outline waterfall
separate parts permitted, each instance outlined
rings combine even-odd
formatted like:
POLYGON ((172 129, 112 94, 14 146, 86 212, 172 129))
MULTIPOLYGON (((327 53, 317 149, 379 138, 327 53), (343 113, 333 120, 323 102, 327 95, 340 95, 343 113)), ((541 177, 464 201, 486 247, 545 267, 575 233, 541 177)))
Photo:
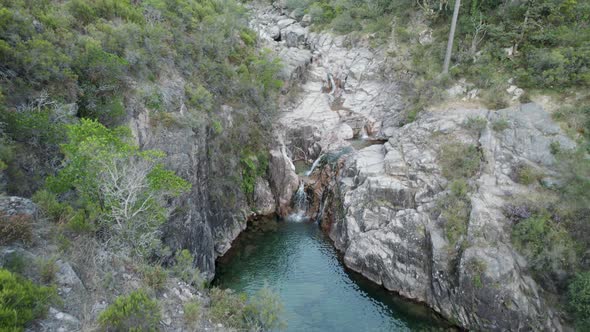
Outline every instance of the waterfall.
POLYGON ((318 165, 324 156, 325 155, 320 155, 314 162, 311 167, 310 170, 305 173, 305 176, 309 176, 318 165))
POLYGON ((306 196, 304 183, 305 182, 301 181, 300 185, 294 197, 294 206, 296 210, 301 210, 305 211, 307 208, 307 196, 306 196))
POLYGON ((369 138, 369 136, 365 127, 366 126, 363 126, 360 133, 360 139, 365 140, 369 138))
POLYGON ((289 221, 299 222, 304 221, 307 219, 306 213, 308 206, 307 196, 305 192, 305 184, 302 180, 297 191, 293 197, 293 204, 295 209, 294 213, 287 217, 289 221))

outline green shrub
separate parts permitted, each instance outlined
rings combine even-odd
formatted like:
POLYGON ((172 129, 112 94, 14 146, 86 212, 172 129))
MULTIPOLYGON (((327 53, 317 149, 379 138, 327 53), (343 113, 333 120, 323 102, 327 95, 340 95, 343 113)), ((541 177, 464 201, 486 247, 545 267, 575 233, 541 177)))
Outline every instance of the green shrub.
POLYGON ((517 249, 524 255, 532 268, 538 272, 543 273, 547 273, 571 270, 576 263, 576 254, 574 242, 562 225, 555 222, 546 214, 538 214, 523 220, 514 225, 512 229, 512 241, 517 249))
POLYGON ((57 295, 55 289, 36 285, 31 282, 4 269, 0 269, 0 330, 7 331, 22 331, 27 323, 35 319, 40 318, 46 313, 48 306, 57 295))
POLYGON ((453 181, 450 185, 450 193, 438 200, 438 208, 441 212, 441 217, 446 236, 453 247, 461 237, 466 234, 469 220, 469 216, 471 209, 470 201, 468 195, 469 187, 465 180, 459 179, 453 181))
POLYGON ((211 289, 210 295, 211 299, 211 305, 209 313, 213 321, 222 323, 226 326, 238 329, 253 330, 275 330, 284 328, 285 324, 281 317, 283 308, 280 298, 266 286, 249 299, 245 294, 237 294, 230 290, 224 290, 216 288, 211 289))
POLYGON ((482 157, 480 150, 474 145, 469 145, 461 143, 449 143, 442 146, 440 157, 440 163, 442 167, 442 173, 447 179, 469 178, 477 174, 479 170, 482 157))
POLYGON ((480 135, 483 130, 487 127, 487 119, 483 117, 479 116, 475 117, 469 117, 463 124, 464 127, 477 135, 480 135))
POLYGON ((22 215, 4 216, 0 215, 0 245, 4 245, 8 244, 12 242, 19 241, 24 244, 30 244, 32 241, 32 221, 30 215, 22 215))
POLYGON ((266 285, 253 295, 248 302, 245 308, 245 319, 249 327, 255 327, 261 330, 266 331, 282 329, 287 326, 282 317, 283 311, 283 305, 279 296, 266 285))
MULTIPOLYGON (((68 203, 81 207, 70 218, 68 226, 76 231, 93 230, 89 222, 99 221, 104 237, 111 246, 140 257, 145 257, 161 249, 160 233, 159 227, 165 220, 166 198, 177 196, 191 188, 190 184, 164 168, 160 162, 165 155, 162 151, 150 150, 140 151, 138 147, 129 142, 129 131, 125 128, 109 129, 94 120, 81 119, 80 123, 67 126, 68 143, 60 145, 65 156, 66 164, 56 175, 47 179, 47 188, 53 193, 58 194, 73 190, 76 194, 75 200, 68 203)), ((47 199, 49 206, 56 206, 51 199, 47 199)))
POLYGON ((149 297, 142 289, 131 293, 125 296, 120 296, 99 315, 98 320, 101 327, 107 331, 157 331, 161 315, 160 309, 157 302, 149 297))
POLYGON ((65 223, 69 218, 73 212, 73 208, 67 204, 59 202, 55 194, 47 190, 40 190, 35 193, 32 198, 35 203, 39 206, 44 214, 55 222, 60 223, 65 223))
POLYGON ((492 129, 497 132, 501 132, 509 128, 509 123, 506 119, 502 118, 496 120, 494 120, 492 124, 492 129))
POLYGON ((203 286, 204 282, 202 277, 198 268, 194 267, 194 259, 191 253, 188 250, 184 249, 177 252, 175 256, 175 262, 171 269, 174 275, 187 283, 192 284, 199 288, 203 286))
POLYGON ((485 272, 487 268, 487 266, 485 262, 479 259, 475 258, 473 258, 468 262, 466 267, 468 271, 472 274, 473 278, 473 283, 476 288, 482 288, 483 286, 483 277, 485 272))
POLYGON ((154 266, 146 265, 143 269, 143 279, 146 285, 154 290, 159 290, 163 289, 166 283, 168 276, 167 271, 159 265, 154 266))
POLYGON ((514 171, 514 177, 517 182, 526 185, 530 185, 538 182, 542 179, 543 175, 540 171, 533 167, 525 164, 521 164, 516 167, 514 171))
POLYGON ((573 279, 569 285, 569 307, 575 319, 575 326, 580 331, 585 331, 590 329, 590 272, 584 272, 582 273, 578 273, 573 279))
POLYGON ((197 301, 192 301, 184 304, 183 310, 184 312, 184 316, 185 322, 190 328, 195 329, 197 326, 200 319, 201 313, 201 303, 197 301))
POLYGON ((267 170, 268 166, 268 159, 267 155, 263 153, 257 156, 253 154, 249 153, 245 153, 241 158, 242 174, 242 190, 247 194, 253 194, 256 178, 265 174, 267 170))
POLYGON ((40 275, 41 281, 46 284, 50 284, 54 282, 59 268, 57 264, 56 265, 56 260, 55 258, 51 258, 46 260, 42 260, 39 265, 40 269, 39 271, 40 275))
POLYGON ((482 95, 482 99, 484 103, 489 109, 497 110, 506 108, 510 105, 507 101, 506 92, 499 86, 485 91, 482 95))
POLYGON ((212 288, 210 291, 211 306, 210 304, 209 314, 214 322, 222 323, 226 326, 237 328, 245 328, 245 324, 243 314, 247 299, 247 294, 235 294, 232 290, 226 289, 212 288))
POLYGON ((349 33, 354 31, 358 31, 362 28, 359 22, 353 18, 351 16, 347 11, 335 17, 332 21, 331 24, 334 30, 338 33, 344 34, 349 33))

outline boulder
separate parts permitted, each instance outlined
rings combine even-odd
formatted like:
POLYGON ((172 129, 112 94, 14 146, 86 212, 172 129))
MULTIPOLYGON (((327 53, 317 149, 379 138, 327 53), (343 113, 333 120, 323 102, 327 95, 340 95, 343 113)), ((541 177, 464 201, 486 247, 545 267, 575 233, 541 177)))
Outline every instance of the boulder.
POLYGON ((38 210, 36 204, 29 199, 20 197, 12 196, 0 196, 0 212, 7 216, 20 215, 27 215, 32 216, 36 215, 38 210))
POLYGON ((268 181, 265 179, 258 177, 255 182, 254 192, 254 196, 255 210, 257 214, 262 215, 269 215, 274 213, 276 205, 274 197, 268 181))

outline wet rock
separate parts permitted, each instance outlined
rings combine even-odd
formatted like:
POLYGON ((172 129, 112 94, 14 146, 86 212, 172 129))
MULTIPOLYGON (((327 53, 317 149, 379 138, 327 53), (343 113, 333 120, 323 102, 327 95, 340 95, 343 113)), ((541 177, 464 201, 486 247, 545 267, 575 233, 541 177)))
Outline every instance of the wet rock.
POLYGON ((289 214, 291 209, 291 201, 294 193, 297 189, 299 185, 299 178, 295 172, 295 168, 291 160, 286 154, 284 145, 282 148, 276 149, 270 151, 269 171, 270 179, 270 186, 276 200, 277 212, 280 216, 285 216, 289 214))
POLYGON ((260 177, 256 179, 254 190, 254 196, 255 210, 257 214, 264 215, 269 215, 275 212, 275 200, 271 189, 269 184, 267 180, 260 177))

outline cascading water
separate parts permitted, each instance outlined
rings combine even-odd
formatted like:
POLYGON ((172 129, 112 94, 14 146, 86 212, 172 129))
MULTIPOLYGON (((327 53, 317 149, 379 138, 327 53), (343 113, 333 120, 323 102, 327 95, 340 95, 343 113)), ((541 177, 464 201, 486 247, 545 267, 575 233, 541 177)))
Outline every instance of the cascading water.
POLYGON ((311 167, 310 170, 305 173, 305 176, 310 176, 313 171, 319 164, 323 158, 324 156, 325 155, 320 155, 314 162, 311 167))
POLYGON ((361 129, 360 134, 360 136, 359 134, 361 140, 367 140, 369 139, 369 135, 368 134, 365 126, 364 125, 361 129))
POLYGON ((306 212, 308 207, 308 203, 307 196, 305 192, 305 185, 304 181, 301 181, 300 185, 297 191, 294 196, 293 200, 293 204, 295 209, 294 213, 289 216, 288 220, 292 221, 297 222, 305 221, 307 219, 306 212))

